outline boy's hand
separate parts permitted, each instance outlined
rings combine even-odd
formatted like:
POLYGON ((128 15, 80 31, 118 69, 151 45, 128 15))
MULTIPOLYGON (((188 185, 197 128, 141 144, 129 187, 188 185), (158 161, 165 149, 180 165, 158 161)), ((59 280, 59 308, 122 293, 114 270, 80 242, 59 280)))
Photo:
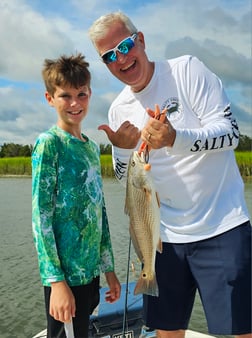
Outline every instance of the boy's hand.
POLYGON ((76 307, 75 304, 75 299, 73 295, 71 290, 65 281, 59 281, 61 282, 57 282, 51 283, 51 288, 50 305, 49 312, 52 317, 56 320, 67 323, 67 322, 71 322, 73 316, 74 318, 75 316, 76 307))
POLYGON ((109 291, 106 292, 105 300, 110 303, 112 303, 116 301, 120 298, 121 288, 120 282, 118 280, 115 273, 113 272, 107 272, 105 274, 108 286, 109 286, 109 291))

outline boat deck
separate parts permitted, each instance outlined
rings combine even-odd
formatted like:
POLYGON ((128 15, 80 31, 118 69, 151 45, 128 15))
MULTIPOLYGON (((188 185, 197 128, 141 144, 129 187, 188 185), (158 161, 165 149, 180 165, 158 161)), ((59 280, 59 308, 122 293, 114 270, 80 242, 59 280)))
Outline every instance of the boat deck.
MULTIPOLYGON (((142 313, 143 302, 142 301, 142 295, 134 295, 135 282, 130 282, 126 291, 126 285, 122 283, 121 297, 117 302, 110 304, 105 301, 105 294, 108 288, 100 288, 100 302, 98 306, 94 311, 90 319, 89 338, 122 338, 123 327, 125 327, 125 332, 124 336, 127 338, 152 338, 156 337, 155 331, 145 328, 142 313), (127 322, 123 326, 126 292, 127 294, 127 322)), ((191 330, 187 330, 185 338, 209 338, 214 336, 208 335, 191 330)), ((32 338, 46 338, 46 330, 43 330, 32 338)), ((71 336, 67 338, 73 338, 72 334, 71 336)))
MULTIPOLYGON (((187 330, 186 333, 185 337, 188 338, 212 338, 215 336, 212 336, 205 334, 190 330, 187 330)), ((34 338, 46 338, 46 330, 44 330, 42 331, 33 337, 34 338)), ((108 338, 108 336, 105 337, 108 338)), ((156 336, 151 336, 154 337, 156 336)), ((134 337, 136 337, 135 335, 134 337)))

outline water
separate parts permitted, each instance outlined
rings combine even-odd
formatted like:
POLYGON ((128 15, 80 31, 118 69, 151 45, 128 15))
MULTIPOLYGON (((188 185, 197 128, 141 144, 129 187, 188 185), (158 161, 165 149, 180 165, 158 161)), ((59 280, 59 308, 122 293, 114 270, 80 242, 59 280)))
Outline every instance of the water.
MULTIPOLYGON (((32 239, 31 222, 31 178, 0 178, 0 305, 0 338, 30 338, 41 330, 45 328, 46 323, 43 296, 43 289, 40 282, 37 263, 37 258, 32 239)), ((112 179, 104 179, 104 189, 113 246, 115 254, 115 261, 117 269, 117 274, 121 282, 125 282, 126 280, 129 241, 128 228, 128 218, 123 214, 124 202, 124 191, 118 182, 112 179)), ((197 298, 190 324, 191 329, 205 333, 207 333, 206 323, 199 299, 197 298)), ((131 263, 137 271, 131 268, 130 275, 130 280, 135 280, 140 269, 140 265, 132 248, 131 253, 131 263)), ((252 215, 252 182, 246 184, 246 198, 252 215)))

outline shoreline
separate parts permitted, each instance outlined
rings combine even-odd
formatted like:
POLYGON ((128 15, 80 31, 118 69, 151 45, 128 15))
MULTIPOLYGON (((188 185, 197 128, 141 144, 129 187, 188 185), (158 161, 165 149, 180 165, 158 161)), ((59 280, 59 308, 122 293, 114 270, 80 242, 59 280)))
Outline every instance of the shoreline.
MULTIPOLYGON (((32 176, 33 175, 20 174, 0 174, 0 178, 28 178, 26 179, 30 178, 31 180, 32 176)), ((252 176, 242 176, 241 174, 242 180, 243 178, 244 183, 248 183, 252 182, 252 176)), ((103 180, 105 178, 111 178, 116 180, 116 178, 115 176, 107 175, 102 175, 103 180)))
MULTIPOLYGON (((29 157, 5 157, 0 159, 0 177, 31 177, 32 173, 31 158, 29 157)), ((238 168, 239 168, 240 174, 244 181, 250 181, 252 178, 252 152, 250 151, 239 152, 235 152, 236 160, 238 168)), ((112 154, 101 154, 100 157, 101 169, 101 173, 102 177, 113 178, 115 177, 112 162, 112 154)))

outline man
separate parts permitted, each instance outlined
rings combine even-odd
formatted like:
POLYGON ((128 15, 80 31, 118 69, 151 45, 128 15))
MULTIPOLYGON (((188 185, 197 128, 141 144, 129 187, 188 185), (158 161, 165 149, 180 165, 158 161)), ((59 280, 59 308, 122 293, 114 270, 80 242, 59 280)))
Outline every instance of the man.
POLYGON ((103 125, 98 128, 104 130, 113 145, 113 162, 117 178, 122 182, 126 176, 129 156, 139 145, 143 139, 151 148, 149 160, 151 164, 153 177, 161 202, 161 218, 160 231, 163 244, 163 253, 156 256, 156 271, 160 297, 144 296, 144 303, 146 324, 157 329, 157 337, 168 338, 184 338, 190 318, 196 290, 200 293, 207 320, 209 332, 213 334, 231 334, 245 338, 251 337, 251 226, 244 198, 243 183, 235 159, 234 152, 239 140, 238 126, 232 114, 229 101, 224 92, 221 81, 196 58, 191 56, 185 56, 161 62, 151 62, 145 52, 145 42, 143 33, 139 31, 127 16, 120 12, 116 12, 101 17, 93 23, 89 31, 90 37, 101 58, 112 74, 126 85, 112 104, 109 111, 109 126, 103 125), (167 118, 165 123, 153 118, 152 110, 157 103, 161 110, 167 108, 167 118))

